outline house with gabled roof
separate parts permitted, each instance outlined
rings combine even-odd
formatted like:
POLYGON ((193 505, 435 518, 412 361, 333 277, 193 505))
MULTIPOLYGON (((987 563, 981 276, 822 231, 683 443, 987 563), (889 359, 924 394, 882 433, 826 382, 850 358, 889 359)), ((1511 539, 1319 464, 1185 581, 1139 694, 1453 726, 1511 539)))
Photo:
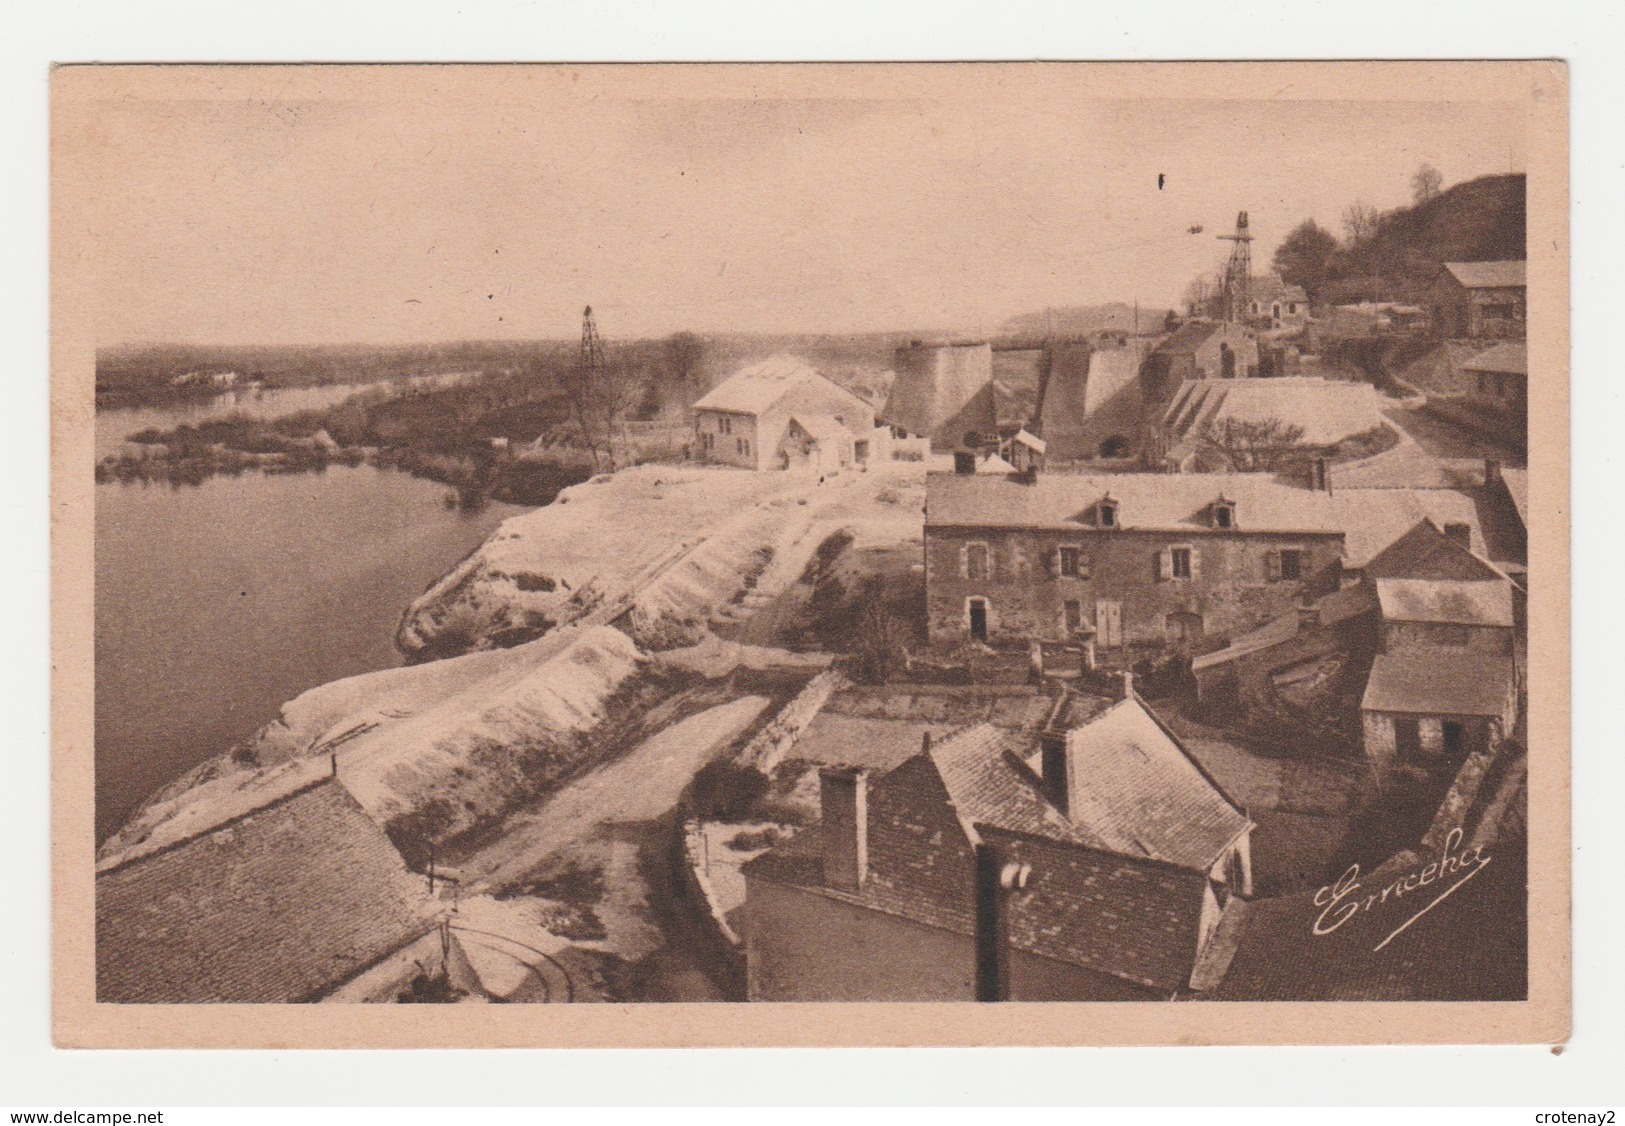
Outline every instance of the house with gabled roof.
POLYGON ((697 460, 750 469, 808 468, 823 473, 883 457, 884 432, 876 433, 874 409, 860 397, 828 379, 799 358, 780 355, 751 365, 731 376, 694 403, 697 460))
POLYGON ((1292 611, 1302 600, 1331 593, 1423 518, 1463 526, 1470 539, 1478 537, 1473 499, 1453 490, 1334 490, 1309 488, 1268 474, 989 474, 928 473, 924 532, 928 630, 933 641, 1093 643, 1097 649, 1168 645, 1199 654, 1292 611))
POLYGON ((1222 978, 1226 914, 1251 892, 1250 821, 1128 685, 1122 699, 1078 726, 1053 721, 1036 740, 983 723, 962 730, 872 780, 868 771, 832 768, 821 773, 821 821, 745 866, 748 990, 751 1000, 1162 1000, 1222 978))
POLYGON ((1373 664, 1361 705, 1365 753, 1380 781, 1404 769, 1439 775, 1453 774, 1471 753, 1496 751, 1514 731, 1518 716, 1518 689, 1513 656, 1469 651, 1434 649, 1380 654, 1373 664))
POLYGON ((1446 338, 1467 338, 1477 340, 1523 340, 1526 333, 1527 303, 1526 263, 1522 260, 1445 263, 1433 287, 1432 316, 1435 332, 1446 338))

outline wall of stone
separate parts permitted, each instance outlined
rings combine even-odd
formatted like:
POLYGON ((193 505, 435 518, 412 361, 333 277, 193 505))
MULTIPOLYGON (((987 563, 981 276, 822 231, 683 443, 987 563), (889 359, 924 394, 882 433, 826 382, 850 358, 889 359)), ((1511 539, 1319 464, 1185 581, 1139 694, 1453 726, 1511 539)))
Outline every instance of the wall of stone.
POLYGON ((967 600, 977 596, 989 602, 989 641, 1064 640, 1065 602, 1078 601, 1085 623, 1096 624, 1096 600, 1120 601, 1125 643, 1156 642, 1165 639, 1168 615, 1180 612, 1201 614, 1206 636, 1234 635, 1250 630, 1293 608, 1300 593, 1307 588, 1319 593, 1332 588, 1340 561, 1340 535, 1289 536, 1079 530, 1075 532, 926 529, 926 556, 929 630, 933 641, 969 636, 967 600), (1266 554, 1288 547, 1306 551, 1305 581, 1272 581, 1267 577, 1266 554), (1192 548, 1196 565, 1191 579, 1158 579, 1160 554, 1172 545, 1192 548), (1089 578, 1062 577, 1055 573, 1053 552, 1062 545, 1079 545, 1089 578), (989 545, 990 577, 972 580, 965 573, 965 546, 973 542, 989 545))

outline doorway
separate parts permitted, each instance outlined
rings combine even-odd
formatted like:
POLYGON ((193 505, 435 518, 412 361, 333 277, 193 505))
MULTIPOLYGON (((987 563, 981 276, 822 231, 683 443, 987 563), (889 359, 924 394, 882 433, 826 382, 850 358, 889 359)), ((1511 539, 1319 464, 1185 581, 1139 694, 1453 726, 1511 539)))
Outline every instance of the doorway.
POLYGON ((969 614, 970 632, 972 639, 978 642, 985 643, 988 638, 987 603, 983 598, 972 598, 969 603, 969 614))

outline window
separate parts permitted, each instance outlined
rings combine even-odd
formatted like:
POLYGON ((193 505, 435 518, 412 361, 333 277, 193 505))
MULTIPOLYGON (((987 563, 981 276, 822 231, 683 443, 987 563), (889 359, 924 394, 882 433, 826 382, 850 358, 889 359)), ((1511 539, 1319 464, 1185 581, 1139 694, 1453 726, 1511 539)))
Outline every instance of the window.
POLYGON ((1063 604, 1063 621, 1065 635, 1070 637, 1078 632, 1082 626, 1082 603, 1077 600, 1066 600, 1063 604))
POLYGON ((743 454, 747 457, 751 456, 751 445, 748 439, 742 439, 741 442, 743 454))
POLYGON ((719 416, 718 423, 720 433, 724 435, 731 435, 731 419, 725 415, 719 416))
POLYGON ((1303 566, 1303 552, 1295 549, 1287 549, 1279 552, 1280 578, 1284 581, 1297 581, 1302 578, 1303 566))
POLYGON ((1234 525, 1234 506, 1228 501, 1219 501, 1214 508, 1214 526, 1219 529, 1231 529, 1234 525))
POLYGON ((1191 549, 1187 547, 1170 548, 1169 554, 1170 564, 1170 574, 1173 579, 1190 579, 1192 570, 1191 565, 1191 549))
POLYGON ((1117 527, 1118 504, 1110 499, 1099 502, 1099 524, 1103 527, 1117 527))
POLYGON ((1444 751, 1449 755, 1459 757, 1464 749, 1464 728, 1460 722, 1447 720, 1442 723, 1442 742, 1444 751))
POLYGON ((1081 563, 1081 550, 1075 546, 1064 546, 1059 549, 1058 570, 1062 577, 1076 578, 1083 577, 1081 563))
POLYGON ((1295 315, 1297 312, 1297 302, 1290 302, 1288 305, 1288 309, 1289 315, 1295 315))
POLYGON ((966 547, 966 577, 972 580, 984 580, 988 578, 989 566, 989 550, 987 545, 983 543, 972 543, 966 547))

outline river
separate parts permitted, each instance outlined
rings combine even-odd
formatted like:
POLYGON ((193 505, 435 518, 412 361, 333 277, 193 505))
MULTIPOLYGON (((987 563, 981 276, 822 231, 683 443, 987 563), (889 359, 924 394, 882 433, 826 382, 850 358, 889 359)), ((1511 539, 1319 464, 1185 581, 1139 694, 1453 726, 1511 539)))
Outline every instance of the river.
MULTIPOLYGON (((197 485, 105 482, 96 486, 95 633, 96 825, 98 841, 115 831, 148 794, 276 717, 280 703, 328 680, 401 664, 392 636, 405 605, 482 542, 504 518, 526 509, 494 502, 476 514, 445 507, 446 487, 390 470, 334 466, 321 473, 216 477, 197 485)), ((202 417, 196 403, 182 408, 102 411, 97 416, 97 447, 116 446, 132 427, 170 427, 202 417)), ((306 409, 319 388, 269 393, 256 401, 258 414, 306 409)))

